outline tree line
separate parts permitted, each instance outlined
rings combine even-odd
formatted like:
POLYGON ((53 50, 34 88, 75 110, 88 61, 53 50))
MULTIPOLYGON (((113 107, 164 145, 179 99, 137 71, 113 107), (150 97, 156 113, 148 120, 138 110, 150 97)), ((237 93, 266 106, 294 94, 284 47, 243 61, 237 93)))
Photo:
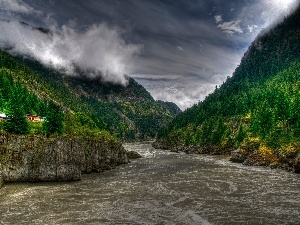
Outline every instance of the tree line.
POLYGON ((300 67, 300 8, 293 14, 267 33, 260 35, 251 45, 232 76, 204 100, 190 108, 172 120, 170 124, 159 131, 157 141, 173 147, 178 145, 193 146, 214 146, 228 152, 241 146, 250 145, 254 142, 269 147, 279 158, 292 151, 295 157, 299 152, 300 146, 300 67))

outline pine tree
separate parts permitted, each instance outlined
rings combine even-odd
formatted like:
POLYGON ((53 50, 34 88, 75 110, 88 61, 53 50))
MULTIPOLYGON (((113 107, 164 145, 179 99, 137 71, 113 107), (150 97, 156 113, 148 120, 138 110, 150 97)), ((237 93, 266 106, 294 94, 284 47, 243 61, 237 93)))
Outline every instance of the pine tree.
POLYGON ((5 122, 4 126, 4 130, 10 133, 19 134, 28 134, 30 129, 29 130, 29 125, 27 120, 26 113, 24 109, 22 98, 23 97, 21 94, 20 87, 16 86, 12 88, 11 93, 10 99, 8 105, 9 109, 9 113, 10 119, 5 122))
POLYGON ((58 134, 59 135, 63 133, 64 123, 64 115, 60 106, 56 105, 53 101, 50 101, 47 106, 46 119, 43 124, 43 129, 46 135, 49 136, 54 134, 58 134))

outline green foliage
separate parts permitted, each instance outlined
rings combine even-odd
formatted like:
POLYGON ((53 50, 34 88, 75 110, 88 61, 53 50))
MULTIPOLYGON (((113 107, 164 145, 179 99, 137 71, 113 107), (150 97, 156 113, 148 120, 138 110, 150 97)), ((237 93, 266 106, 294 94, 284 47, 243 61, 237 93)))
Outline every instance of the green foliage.
POLYGON ((10 65, 14 66, 14 61, 9 60, 9 57, 7 58, 5 53, 0 53, 0 60, 1 63, 0 68, 0 111, 8 115, 9 116, 8 120, 2 121, 1 129, 4 131, 17 134, 26 134, 31 133, 40 132, 40 130, 35 128, 38 127, 27 120, 27 114, 34 112, 39 115, 44 115, 45 111, 45 103, 35 95, 29 92, 21 83, 14 80, 13 77, 17 72, 22 74, 22 70, 13 71, 7 68, 6 65, 10 65))
POLYGON ((241 145, 244 140, 247 136, 247 129, 245 124, 240 124, 239 128, 238 129, 237 133, 234 140, 235 141, 234 146, 237 147, 241 145))
POLYGON ((115 137, 108 132, 103 130, 101 130, 98 128, 96 123, 87 115, 83 113, 69 113, 66 115, 65 122, 65 134, 69 136, 74 136, 79 137, 100 139, 116 142, 117 140, 115 137))
POLYGON ((139 84, 131 78, 128 78, 128 86, 123 86, 104 82, 100 79, 92 79, 85 77, 67 77, 53 70, 44 67, 38 63, 30 60, 22 60, 20 61, 25 64, 30 68, 37 72, 34 76, 28 77, 33 81, 28 83, 28 87, 36 80, 40 81, 38 85, 39 93, 43 93, 66 107, 76 113, 83 113, 93 120, 96 125, 99 129, 109 131, 122 140, 129 140, 153 138, 156 134, 159 127, 168 123, 175 115, 153 99, 151 95, 139 84))
POLYGON ((11 110, 12 109, 14 113, 11 115, 10 119, 5 122, 3 127, 6 132, 17 134, 28 134, 29 132, 29 127, 25 112, 23 108, 21 107, 16 107, 12 106, 11 110))
POLYGON ((21 86, 17 84, 13 84, 12 88, 10 90, 10 94, 8 104, 8 110, 10 117, 6 122, 4 125, 4 130, 11 133, 20 134, 28 134, 29 132, 29 126, 27 121, 26 114, 23 103, 25 96, 26 90, 24 90, 21 86))
POLYGON ((291 64, 289 67, 266 82, 263 89, 260 89, 260 93, 256 89, 257 99, 259 99, 261 104, 255 106, 252 110, 252 119, 250 124, 250 128, 253 134, 258 136, 267 142, 270 147, 277 148, 283 145, 297 141, 297 137, 300 137, 300 96, 300 80, 299 76, 300 72, 300 61, 291 64))
MULTIPOLYGON (((100 79, 90 79, 86 77, 68 77, 52 69, 44 67, 39 63, 28 58, 14 57, 4 52, 0 51, 0 111, 7 113, 10 107, 11 92, 15 90, 14 85, 17 84, 23 87, 21 91, 18 91, 22 97, 21 105, 25 114, 39 115, 47 118, 42 127, 42 133, 49 135, 55 133, 60 134, 66 132, 81 135, 85 132, 89 134, 99 132, 105 130, 125 141, 141 139, 150 139, 155 137, 158 129, 162 126, 167 124, 174 116, 173 112, 176 107, 173 104, 171 112, 169 109, 153 99, 150 94, 139 84, 131 78, 128 78, 128 86, 123 86, 104 82, 100 79), (66 117, 66 122, 65 132, 62 128, 61 118, 57 118, 54 111, 49 108, 48 101, 53 101, 64 108, 64 114, 76 114, 70 118, 66 117), (75 126, 76 130, 67 124, 72 124, 71 119, 75 119, 74 124, 81 124, 88 123, 83 126, 75 126), (86 121, 77 121, 79 115, 81 115, 81 119, 88 118, 86 121)), ((37 134, 41 134, 41 127, 37 124, 29 122, 29 127, 30 133, 37 134)))
POLYGON ((232 77, 228 79, 220 88, 218 88, 203 101, 188 109, 171 121, 169 125, 161 129, 158 133, 158 142, 163 143, 169 143, 170 147, 183 144, 189 145, 206 146, 214 146, 220 148, 225 148, 229 151, 241 145, 247 139, 256 139, 266 146, 270 147, 275 153, 279 148, 281 152, 288 151, 286 149, 296 149, 300 142, 300 20, 300 7, 298 10, 283 22, 269 32, 258 37, 249 48, 242 60, 240 65, 235 71, 232 77))
POLYGON ((64 123, 64 115, 60 106, 59 106, 52 101, 50 101, 47 106, 46 117, 46 118, 43 124, 43 129, 46 135, 49 136, 55 134, 60 135, 63 133, 64 123))
POLYGON ((165 108, 169 110, 172 114, 177 115, 181 113, 182 112, 181 110, 175 103, 171 102, 167 102, 159 100, 157 100, 157 104, 158 103, 164 107, 165 108))
POLYGON ((43 122, 34 122, 30 120, 28 120, 29 127, 30 129, 30 133, 28 134, 33 135, 45 135, 45 133, 43 127, 43 122))
POLYGON ((65 134, 72 136, 87 137, 92 137, 98 133, 99 129, 96 124, 88 115, 81 113, 69 113, 66 115, 65 124, 65 134))

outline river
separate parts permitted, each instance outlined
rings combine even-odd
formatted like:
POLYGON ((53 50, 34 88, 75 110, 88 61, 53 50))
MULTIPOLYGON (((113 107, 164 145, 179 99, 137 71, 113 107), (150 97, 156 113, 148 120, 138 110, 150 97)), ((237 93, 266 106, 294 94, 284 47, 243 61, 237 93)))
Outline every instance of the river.
POLYGON ((300 175, 286 172, 281 170, 272 170, 268 168, 249 167, 238 164, 231 163, 224 156, 189 155, 153 149, 150 144, 144 143, 124 144, 125 149, 137 151, 145 157, 134 161, 129 164, 120 166, 112 170, 101 173, 83 175, 81 181, 66 183, 28 183, 8 184, 0 190, 0 224, 126 224, 130 225, 143 224, 167 225, 176 224, 204 224, 252 225, 261 224, 267 225, 300 224, 300 175))

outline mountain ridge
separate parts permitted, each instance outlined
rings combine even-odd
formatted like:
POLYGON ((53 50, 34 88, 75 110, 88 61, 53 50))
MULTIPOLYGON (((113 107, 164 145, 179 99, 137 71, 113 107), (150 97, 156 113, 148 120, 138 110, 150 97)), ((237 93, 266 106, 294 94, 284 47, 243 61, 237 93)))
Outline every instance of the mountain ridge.
POLYGON ((259 162, 253 160, 252 164, 268 165, 272 163, 294 165, 300 156, 299 110, 300 108, 299 81, 300 55, 300 6, 291 15, 287 17, 279 24, 268 32, 258 36, 248 49, 232 76, 227 79, 225 83, 202 101, 188 109, 171 121, 169 125, 159 131, 157 140, 154 146, 167 149, 191 151, 214 154, 229 154, 234 150, 239 149, 240 153, 245 155, 244 162, 251 164, 251 157, 256 158, 259 162))
MULTIPOLYGON (((26 88, 31 93, 37 96, 41 101, 50 100, 55 102, 62 107, 63 111, 71 114, 81 113, 86 114, 88 118, 92 120, 97 128, 109 131, 123 141, 145 140, 154 139, 159 126, 167 124, 173 118, 175 114, 162 104, 154 100, 150 93, 141 85, 132 78, 126 77, 128 84, 126 87, 122 85, 106 82, 99 77, 93 79, 81 74, 81 76, 70 76, 58 71, 43 65, 27 56, 12 55, 2 50, 0 53, 1 61, 1 71, 12 77, 13 80, 26 88)), ((45 29, 35 28, 41 32, 45 32, 45 29)))

